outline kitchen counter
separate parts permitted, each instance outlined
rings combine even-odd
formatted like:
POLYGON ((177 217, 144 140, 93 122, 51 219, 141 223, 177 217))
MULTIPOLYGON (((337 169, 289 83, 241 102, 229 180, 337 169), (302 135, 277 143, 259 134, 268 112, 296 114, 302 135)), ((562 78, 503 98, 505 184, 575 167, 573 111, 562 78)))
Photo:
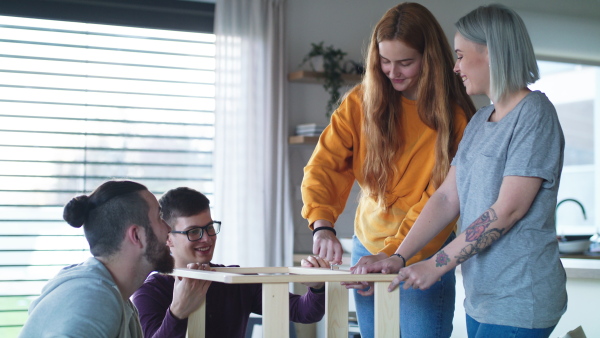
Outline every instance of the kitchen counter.
POLYGON ((595 253, 591 254, 560 254, 560 258, 568 258, 587 259, 596 259, 600 260, 600 253, 595 253))
POLYGON ((600 259, 578 258, 566 258, 562 257, 561 260, 565 269, 568 278, 577 278, 592 279, 596 279, 600 280, 600 259))

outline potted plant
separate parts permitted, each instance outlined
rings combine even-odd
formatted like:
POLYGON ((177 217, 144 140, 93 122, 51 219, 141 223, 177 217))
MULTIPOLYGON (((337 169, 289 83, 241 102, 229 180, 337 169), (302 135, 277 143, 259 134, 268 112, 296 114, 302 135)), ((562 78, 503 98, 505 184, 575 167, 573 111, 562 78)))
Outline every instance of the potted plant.
POLYGON ((325 47, 323 41, 317 44, 312 43, 310 52, 304 57, 300 66, 306 65, 307 61, 313 71, 317 71, 312 60, 316 57, 322 57, 323 66, 322 68, 324 83, 323 85, 325 90, 329 93, 330 98, 327 104, 327 110, 326 114, 328 118, 336 107, 340 96, 340 89, 343 83, 342 77, 343 69, 343 58, 347 53, 339 49, 336 49, 332 46, 325 47))

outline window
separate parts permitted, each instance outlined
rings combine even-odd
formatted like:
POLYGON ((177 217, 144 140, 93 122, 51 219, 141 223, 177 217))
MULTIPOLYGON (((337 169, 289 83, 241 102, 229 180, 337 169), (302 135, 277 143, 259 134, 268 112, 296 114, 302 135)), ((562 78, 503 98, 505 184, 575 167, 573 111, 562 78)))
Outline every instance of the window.
POLYGON ((39 293, 48 280, 63 266, 80 262, 90 255, 82 229, 71 228, 62 219, 63 205, 76 195, 88 193, 106 179, 125 178, 145 184, 156 196, 176 186, 190 186, 212 196, 212 158, 214 127, 214 34, 207 34, 0 16, 0 122, 0 337, 16 336, 25 320, 29 304, 39 293))
POLYGON ((582 211, 576 203, 567 202, 558 209, 557 218, 557 231, 559 235, 580 234, 592 234, 600 230, 595 228, 596 211, 600 205, 600 169, 597 162, 600 158, 600 135, 594 130, 600 130, 600 67, 569 63, 542 61, 538 61, 541 79, 531 86, 530 89, 544 92, 556 108, 565 137, 565 157, 558 197, 559 202, 564 199, 574 199, 580 202, 585 210, 588 219, 584 219, 582 211))

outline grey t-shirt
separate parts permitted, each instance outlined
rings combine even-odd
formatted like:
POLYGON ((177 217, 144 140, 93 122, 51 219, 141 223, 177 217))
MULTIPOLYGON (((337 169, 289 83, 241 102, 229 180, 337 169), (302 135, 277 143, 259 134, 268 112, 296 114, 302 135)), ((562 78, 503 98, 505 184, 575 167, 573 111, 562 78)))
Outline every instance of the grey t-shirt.
POLYGON ((545 328, 555 325, 566 310, 566 275, 559 257, 555 226, 555 207, 563 162, 564 138, 555 108, 543 93, 534 90, 499 122, 488 122, 489 118, 494 109, 492 105, 480 109, 469 123, 452 164, 456 167, 456 178, 463 231, 497 200, 504 176, 522 176, 543 178, 543 183, 527 214, 496 242, 482 252, 474 256, 461 265, 466 295, 464 306, 468 315, 482 323, 513 326, 527 328, 545 328))
POLYGON ((120 291, 108 269, 96 258, 90 257, 85 262, 65 267, 45 285, 40 296, 30 304, 29 316, 19 335, 20 338, 71 337, 102 338, 144 338, 137 309, 129 299, 123 300, 120 291))

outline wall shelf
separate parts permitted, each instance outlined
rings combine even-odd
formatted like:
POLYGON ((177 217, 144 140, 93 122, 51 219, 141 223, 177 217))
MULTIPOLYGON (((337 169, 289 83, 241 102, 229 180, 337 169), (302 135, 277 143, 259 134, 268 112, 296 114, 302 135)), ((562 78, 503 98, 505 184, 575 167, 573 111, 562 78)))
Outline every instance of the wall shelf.
MULTIPOLYGON (((318 72, 299 70, 301 71, 296 71, 288 74, 288 80, 292 82, 309 83, 322 83, 324 77, 322 72, 318 72)), ((362 80, 362 76, 357 74, 342 74, 342 79, 347 83, 357 83, 362 80)))
POLYGON ((319 136, 310 136, 297 135, 293 136, 289 136, 289 144, 315 144, 319 141, 319 136))

